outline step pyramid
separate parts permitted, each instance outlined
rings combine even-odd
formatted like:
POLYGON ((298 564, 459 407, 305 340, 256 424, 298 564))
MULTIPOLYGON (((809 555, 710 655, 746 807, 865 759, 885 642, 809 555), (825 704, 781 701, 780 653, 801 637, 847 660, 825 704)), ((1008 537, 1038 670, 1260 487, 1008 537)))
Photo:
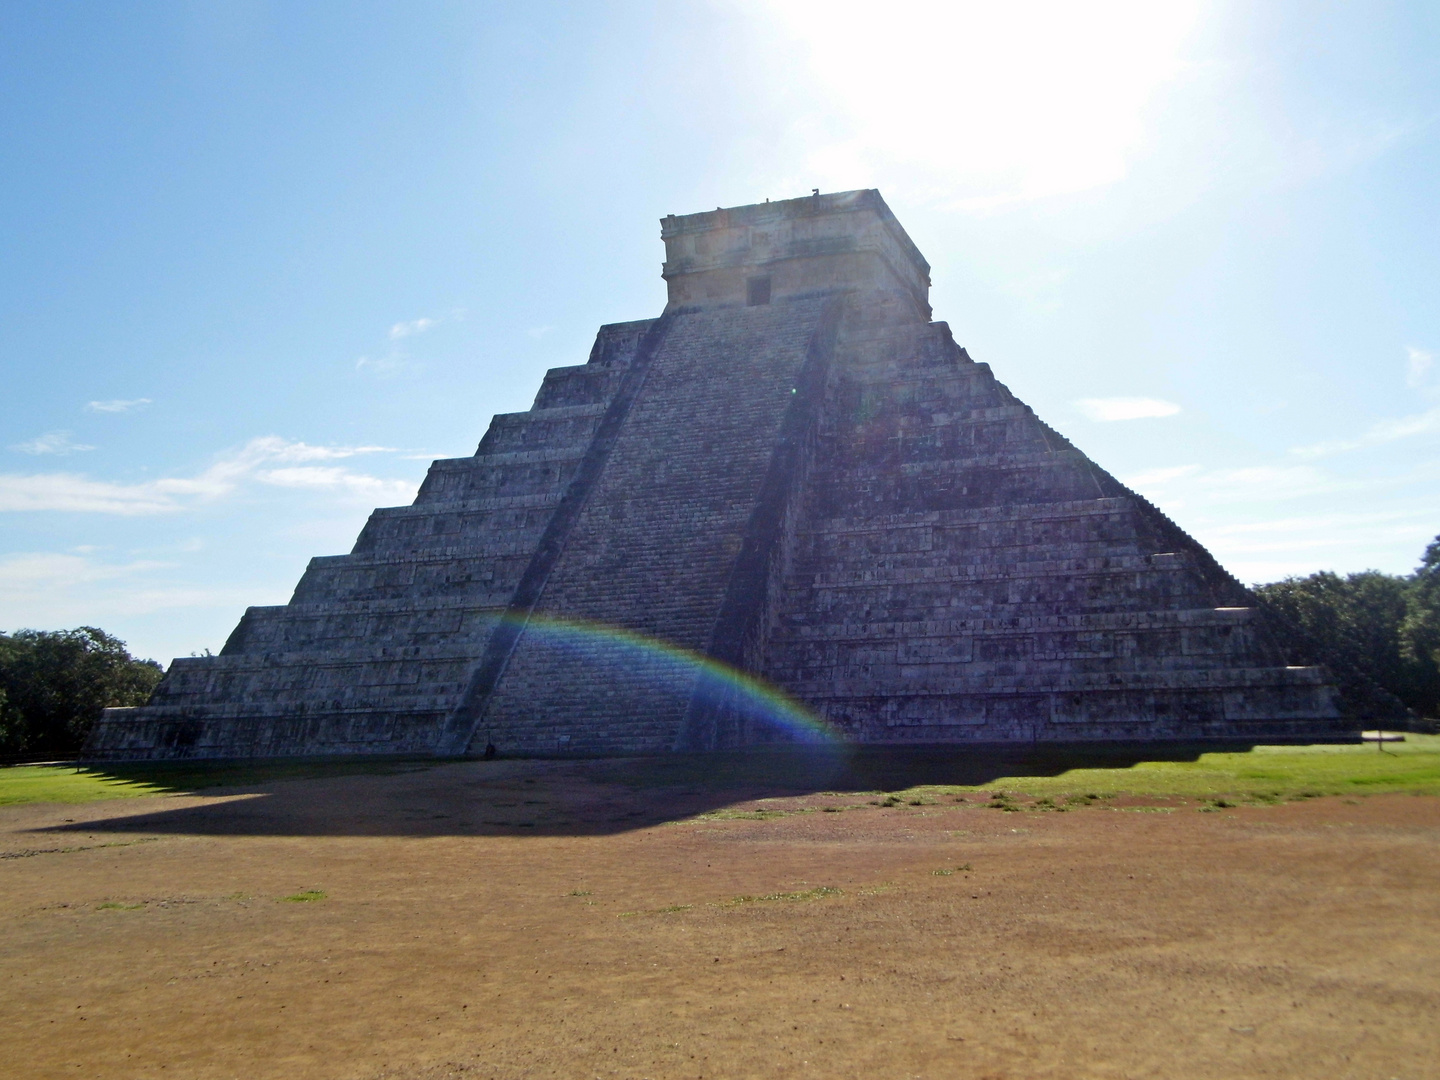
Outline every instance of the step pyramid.
POLYGON ((107 710, 85 747, 90 759, 473 753, 488 745, 519 754, 612 754, 714 749, 820 736, 874 744, 1110 740, 1324 740, 1356 737, 1324 669, 1287 664, 1287 639, 1257 608, 1252 595, 1163 513, 1098 467, 959 347, 928 307, 929 267, 876 191, 862 190, 662 219, 669 303, 658 319, 602 326, 587 364, 549 371, 529 412, 496 416, 473 457, 435 461, 412 506, 375 510, 350 554, 312 559, 287 606, 250 607, 218 656, 176 659, 146 707, 107 710))

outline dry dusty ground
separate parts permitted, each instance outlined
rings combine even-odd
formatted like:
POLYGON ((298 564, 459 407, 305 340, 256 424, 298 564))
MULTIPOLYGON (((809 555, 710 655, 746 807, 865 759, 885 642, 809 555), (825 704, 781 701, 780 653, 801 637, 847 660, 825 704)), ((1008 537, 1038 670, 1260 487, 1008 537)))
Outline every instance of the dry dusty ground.
POLYGON ((621 784, 603 770, 572 763, 498 762, 264 785, 250 793, 1 809, 0 1073, 20 1077, 949 1077, 1240 1077, 1415 1078, 1440 1076, 1440 798, 1399 795, 1328 799, 1200 813, 1194 803, 1144 808, 1113 799, 1065 813, 997 812, 978 799, 877 807, 867 795, 800 795, 755 803, 755 793, 621 784), (809 812, 735 817, 735 798, 741 807, 809 812), (284 901, 303 890, 323 891, 323 900, 284 901))

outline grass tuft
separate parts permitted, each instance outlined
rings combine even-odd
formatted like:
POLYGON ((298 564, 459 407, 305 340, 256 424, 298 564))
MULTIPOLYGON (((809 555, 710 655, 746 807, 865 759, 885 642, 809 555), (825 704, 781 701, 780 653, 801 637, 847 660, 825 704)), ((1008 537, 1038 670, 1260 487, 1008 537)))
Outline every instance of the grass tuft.
POLYGON ((649 915, 673 914, 689 910, 694 906, 686 903, 678 905, 671 905, 656 909, 638 910, 628 911, 619 913, 618 918, 626 919, 649 915))
POLYGON ((323 891, 311 889, 313 890, 306 890, 281 898, 282 902, 288 902, 301 903, 321 901, 327 898, 327 894, 323 891))
POLYGON ((972 871, 972 866, 969 862, 952 868, 943 868, 932 871, 933 876, 951 876, 957 872, 967 873, 972 871))
POLYGON ((842 894, 842 889, 830 887, 818 887, 813 889, 795 892, 779 893, 764 895, 747 895, 734 897, 719 906, 726 907, 754 903, 779 902, 798 902, 809 901, 842 894))

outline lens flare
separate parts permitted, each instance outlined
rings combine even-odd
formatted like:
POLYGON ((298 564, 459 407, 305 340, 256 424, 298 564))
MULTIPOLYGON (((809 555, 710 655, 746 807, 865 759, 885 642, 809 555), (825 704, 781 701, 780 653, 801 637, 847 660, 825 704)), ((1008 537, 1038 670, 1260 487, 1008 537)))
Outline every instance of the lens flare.
POLYGON ((598 672, 621 663, 627 677, 651 677, 668 684, 690 687, 691 703, 727 710, 749 722, 768 726, 777 741, 808 744, 837 745, 843 741, 838 732, 812 711, 771 684, 730 665, 673 644, 621 627, 536 613, 527 616, 506 614, 499 620, 517 626, 524 635, 566 651, 596 666, 598 672))

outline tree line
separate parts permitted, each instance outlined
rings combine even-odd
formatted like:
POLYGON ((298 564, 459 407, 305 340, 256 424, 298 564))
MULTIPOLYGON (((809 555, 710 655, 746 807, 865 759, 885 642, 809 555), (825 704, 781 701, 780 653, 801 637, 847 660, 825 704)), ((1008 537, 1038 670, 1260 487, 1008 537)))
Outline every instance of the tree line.
MULTIPOLYGON (((1440 539, 1428 545, 1418 569, 1410 575, 1390 575, 1371 570, 1343 576, 1326 571, 1255 587, 1261 606, 1271 614, 1293 663, 1326 665, 1337 680, 1347 712, 1362 719, 1399 719, 1440 716, 1440 539)), ((83 626, 73 630, 0 632, 0 757, 32 760, 74 758, 104 707, 143 705, 164 673, 156 661, 132 657, 123 641, 95 627, 83 626)))
POLYGON ((104 707, 143 705, 164 673, 159 662, 132 657, 123 641, 95 627, 83 626, 73 630, 51 631, 20 630, 12 634, 0 634, 0 758, 37 760, 74 758, 104 707))
POLYGON ((1409 575, 1388 575, 1371 569, 1343 576, 1325 571, 1255 587, 1261 605, 1275 616, 1293 662, 1326 665, 1334 675, 1349 713, 1364 719, 1404 719, 1407 712, 1419 717, 1440 717, 1440 539, 1428 546, 1416 571, 1409 575))

